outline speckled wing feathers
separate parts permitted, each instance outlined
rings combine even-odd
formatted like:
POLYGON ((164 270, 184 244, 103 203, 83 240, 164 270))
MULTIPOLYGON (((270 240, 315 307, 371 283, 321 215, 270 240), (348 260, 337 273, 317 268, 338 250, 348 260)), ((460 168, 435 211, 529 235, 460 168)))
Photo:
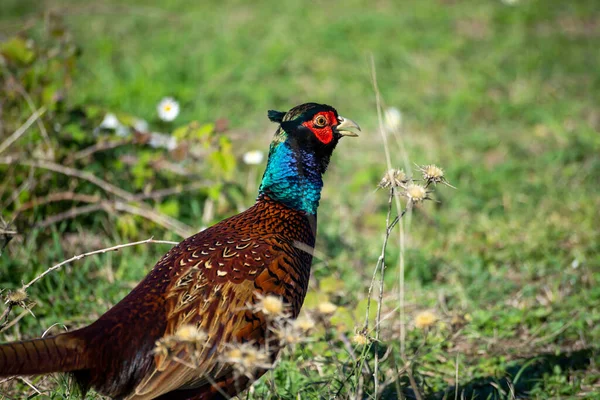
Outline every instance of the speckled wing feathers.
MULTIPOLYGON (((247 211, 220 223, 184 241, 161 259, 150 275, 169 275, 170 283, 165 292, 166 327, 164 335, 173 335, 183 324, 193 324, 208 334, 207 345, 195 356, 194 363, 198 368, 192 368, 158 353, 154 356, 155 366, 152 372, 138 384, 133 394, 126 398, 139 400, 153 398, 177 389, 198 388, 219 380, 231 372, 231 367, 219 361, 218 356, 228 343, 245 342, 262 342, 265 336, 266 322, 262 313, 253 311, 249 306, 257 301, 257 295, 273 294, 282 297, 290 306, 291 312, 295 317, 300 309, 306 292, 312 255, 293 243, 300 242, 311 248, 314 244, 314 233, 306 216, 265 199, 247 211)), ((174 352, 180 360, 191 360, 184 347, 174 352)))

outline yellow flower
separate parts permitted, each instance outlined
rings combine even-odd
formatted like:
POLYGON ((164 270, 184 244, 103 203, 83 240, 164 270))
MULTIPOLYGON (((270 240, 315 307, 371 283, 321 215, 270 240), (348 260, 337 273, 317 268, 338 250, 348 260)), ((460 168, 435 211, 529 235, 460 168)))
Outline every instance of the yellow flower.
POLYGON ((437 319, 437 317, 433 312, 429 311, 423 311, 416 315, 414 321, 416 327, 420 329, 422 329, 430 327, 436 323, 437 319))

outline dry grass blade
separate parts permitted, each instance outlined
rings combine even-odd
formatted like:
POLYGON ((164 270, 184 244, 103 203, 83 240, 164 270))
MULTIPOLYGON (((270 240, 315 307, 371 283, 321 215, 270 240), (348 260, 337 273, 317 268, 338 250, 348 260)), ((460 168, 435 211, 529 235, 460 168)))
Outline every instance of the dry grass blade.
POLYGON ((177 242, 161 240, 154 240, 153 237, 145 240, 134 242, 122 244, 89 252, 77 255, 69 259, 63 261, 49 268, 45 271, 23 286, 21 290, 25 291, 32 285, 45 276, 51 272, 54 271, 67 264, 93 255, 106 253, 112 251, 117 251, 120 249, 133 246, 144 244, 154 243, 159 244, 165 244, 176 245, 179 243, 177 242))
POLYGON ((0 154, 4 151, 9 147, 23 135, 30 127, 34 123, 45 113, 46 109, 45 107, 42 107, 36 111, 27 119, 23 125, 22 125, 11 135, 3 142, 0 145, 0 154))
POLYGON ((41 160, 21 160, 15 157, 9 157, 0 158, 0 164, 4 164, 9 165, 14 164, 49 170, 69 176, 85 180, 99 187, 108 193, 110 193, 128 201, 132 201, 135 200, 134 196, 130 193, 115 186, 97 177, 91 173, 81 171, 68 167, 63 166, 49 161, 41 160))

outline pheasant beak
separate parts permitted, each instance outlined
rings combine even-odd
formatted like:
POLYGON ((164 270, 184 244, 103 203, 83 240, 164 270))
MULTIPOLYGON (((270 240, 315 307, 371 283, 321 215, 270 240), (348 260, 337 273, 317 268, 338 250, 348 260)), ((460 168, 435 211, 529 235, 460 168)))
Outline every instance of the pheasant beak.
POLYGON ((361 131, 359 125, 355 122, 347 118, 341 117, 343 116, 338 116, 339 124, 334 128, 336 132, 343 136, 355 137, 359 136, 357 132, 353 131, 356 130, 361 131))

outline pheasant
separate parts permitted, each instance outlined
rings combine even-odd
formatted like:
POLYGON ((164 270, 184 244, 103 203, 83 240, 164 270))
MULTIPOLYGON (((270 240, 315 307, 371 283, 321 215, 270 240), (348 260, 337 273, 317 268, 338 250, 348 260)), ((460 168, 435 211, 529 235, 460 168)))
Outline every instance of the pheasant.
MULTIPOLYGON (((270 147, 269 155, 256 203, 244 212, 226 219, 182 241, 161 258, 151 271, 128 295, 89 326, 55 336, 0 345, 0 376, 29 375, 62 372, 71 373, 84 393, 91 388, 109 397, 130 400, 157 399, 192 400, 222 398, 235 395, 251 384, 251 377, 234 373, 233 365, 221 356, 230 342, 258 346, 266 341, 268 319, 263 311, 251 306, 267 296, 277 296, 285 303, 291 318, 297 318, 306 294, 316 236, 317 212, 323 184, 322 176, 327 168, 333 151, 342 136, 358 136, 359 126, 351 120, 341 117, 332 106, 307 102, 286 112, 268 111, 269 120, 279 124, 270 147), (191 326, 206 334, 206 345, 194 355, 194 363, 182 362, 191 358, 189 347, 175 345, 167 355, 156 351, 156 343, 175 334, 183 326, 191 326)), ((270 356, 273 360, 280 349, 270 344, 270 356)), ((257 378, 266 372, 268 366, 263 366, 252 378, 257 378)))

